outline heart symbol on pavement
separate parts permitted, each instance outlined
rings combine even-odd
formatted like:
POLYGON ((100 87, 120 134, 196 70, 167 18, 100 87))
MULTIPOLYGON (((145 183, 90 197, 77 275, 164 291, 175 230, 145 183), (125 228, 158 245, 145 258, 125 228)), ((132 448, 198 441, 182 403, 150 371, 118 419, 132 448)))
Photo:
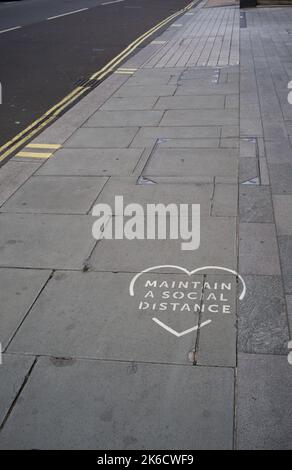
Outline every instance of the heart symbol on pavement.
MULTIPOLYGON (((235 275, 241 281, 243 288, 239 298, 241 300, 243 299, 246 293, 246 285, 244 280, 241 275, 234 270, 225 267, 217 266, 208 266, 200 267, 190 271, 187 269, 180 266, 174 265, 161 265, 148 268, 135 275, 132 279, 130 284, 129 289, 130 296, 134 296, 134 287, 136 281, 142 274, 152 272, 159 269, 166 268, 174 268, 179 270, 185 273, 189 276, 205 270, 220 270, 235 275)), ((186 330, 179 332, 175 330, 157 318, 153 316, 152 320, 161 327, 170 333, 177 337, 181 337, 192 332, 197 330, 211 323, 213 320, 207 320, 200 324, 186 330)))

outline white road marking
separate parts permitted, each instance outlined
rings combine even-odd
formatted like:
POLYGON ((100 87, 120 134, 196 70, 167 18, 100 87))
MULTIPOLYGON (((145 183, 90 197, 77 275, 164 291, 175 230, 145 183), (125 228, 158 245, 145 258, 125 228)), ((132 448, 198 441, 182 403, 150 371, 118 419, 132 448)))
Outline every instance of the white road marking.
POLYGON ((88 10, 90 8, 86 7, 88 8, 85 8, 77 10, 62 14, 50 17, 47 18, 48 21, 51 20, 66 16, 81 12, 88 10))
POLYGON ((102 6, 104 6, 117 3, 123 2, 125 0, 113 0, 111 1, 107 1, 109 2, 102 3, 102 6))
POLYGON ((13 27, 5 30, 0 31, 0 34, 15 30, 19 29, 22 27, 20 26, 15 26, 17 27, 13 27))
POLYGON ((167 325, 166 325, 158 319, 154 317, 151 319, 167 331, 174 335, 174 336, 179 337, 183 336, 204 326, 210 323, 211 323, 212 320, 208 320, 200 324, 202 325, 197 325, 180 333, 178 333, 178 332, 167 325))

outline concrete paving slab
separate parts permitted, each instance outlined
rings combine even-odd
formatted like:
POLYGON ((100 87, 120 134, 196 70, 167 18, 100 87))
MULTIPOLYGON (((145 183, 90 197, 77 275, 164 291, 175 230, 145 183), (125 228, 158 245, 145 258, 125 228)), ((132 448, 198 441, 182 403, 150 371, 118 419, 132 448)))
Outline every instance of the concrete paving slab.
POLYGON ((239 149, 239 142, 238 138, 221 138, 220 141, 220 147, 223 148, 230 148, 239 149))
POLYGON ((0 369, 0 423, 2 423, 19 392, 27 374, 32 366, 34 361, 34 357, 27 357, 7 354, 3 354, 2 359, 2 363, 0 369))
POLYGON ((270 163, 277 163, 275 164, 283 163, 287 163, 291 162, 292 148, 288 139, 286 140, 282 139, 284 140, 278 141, 265 141, 267 161, 270 163))
POLYGON ((133 172, 143 153, 143 149, 62 149, 56 153, 53 157, 48 160, 37 173, 37 175, 58 176, 92 176, 129 175, 133 172))
POLYGON ((5 268, 0 270, 0 284, 1 288, 0 293, 0 301, 1 307, 0 320, 1 324, 0 341, 2 346, 2 350, 4 350, 36 299, 49 277, 51 273, 50 271, 40 270, 30 270, 5 268))
POLYGON ((275 216, 277 228, 279 235, 292 235, 292 195, 274 195, 273 198, 275 216))
POLYGON ((153 96, 151 97, 113 97, 108 100, 100 109, 101 111, 105 110, 109 111, 116 110, 151 110, 158 99, 158 97, 153 96))
POLYGON ((218 125, 227 125, 238 124, 238 112, 232 109, 228 110, 224 109, 221 110, 215 109, 210 110, 206 109, 200 109, 200 112, 191 110, 174 110, 166 111, 160 123, 161 126, 182 126, 186 125, 195 126, 200 126, 207 125, 205 126, 218 125))
POLYGON ((154 316, 166 325, 180 333, 198 325, 203 276, 184 276, 177 268, 174 274, 145 274, 138 279, 134 286, 134 296, 130 297, 129 288, 133 275, 128 273, 105 273, 57 272, 39 298, 9 347, 9 352, 21 352, 62 357, 82 357, 99 359, 170 363, 193 365, 188 354, 194 349, 196 338, 196 329, 181 337, 177 337, 152 320, 154 316), (179 283, 190 283, 187 288, 179 283), (190 300, 188 294, 193 296, 190 300))
POLYGON ((272 194, 292 194, 292 164, 287 163, 285 164, 269 164, 269 168, 272 190, 272 194))
POLYGON ((148 185, 136 184, 138 178, 124 178, 112 177, 108 182, 99 196, 96 202, 109 204, 113 209, 113 214, 118 215, 122 215, 122 211, 116 211, 114 205, 114 199, 115 195, 123 195, 124 201, 124 207, 133 202, 140 204, 146 209, 146 204, 157 204, 159 203, 167 205, 171 203, 182 204, 200 204, 201 215, 209 216, 213 188, 213 184, 187 184, 179 183, 174 187, 171 183, 148 185))
POLYGON ((180 85, 174 95, 198 95, 202 96, 207 95, 226 95, 231 94, 229 95, 237 94, 239 90, 238 83, 224 83, 199 85, 195 86, 191 82, 191 80, 187 80, 187 81, 180 85))
POLYGON ((238 208, 238 186, 233 184, 216 184, 213 198, 212 205, 211 216, 237 216, 238 208))
MULTIPOLYGON (((239 109, 239 96, 238 94, 236 95, 227 95, 226 97, 225 104, 225 108, 228 109, 239 109)), ((236 80, 238 79, 236 76, 236 80)))
POLYGON ((158 147, 161 148, 218 148, 219 146, 220 140, 218 139, 176 139, 171 138, 167 139, 159 139, 157 143, 158 147))
POLYGON ((246 183, 255 178, 259 178, 259 172, 257 159, 253 158, 249 158, 245 157, 246 158, 240 158, 239 161, 239 183, 246 183))
POLYGON ((191 175, 196 176, 237 176, 237 160, 233 149, 161 149, 157 148, 153 153, 148 165, 143 173, 147 176, 187 176, 191 175))
POLYGON ((213 109, 224 108, 225 97, 224 95, 198 96, 180 96, 176 95, 171 97, 160 97, 154 107, 154 109, 170 110, 181 109, 213 109))
POLYGON ((106 182, 108 178, 102 177, 56 177, 36 176, 29 179, 1 208, 1 212, 36 213, 56 213, 71 214, 86 214, 90 209, 92 205, 97 198, 106 182))
POLYGON ((22 401, 16 404, 14 411, 7 423, 0 439, 1 449, 111 449, 232 449, 233 409, 233 371, 225 368, 192 367, 170 366, 150 364, 119 363, 88 361, 66 361, 44 358, 39 361, 22 394, 22 401), (80 422, 86 424, 80 434, 80 422), (57 424, 59 432, 55 432, 57 424), (87 383, 86 388, 81 385, 87 383))
POLYGON ((284 295, 281 276, 255 276, 246 275, 244 278, 247 288, 247 293, 245 298, 239 303, 238 326, 238 350, 242 352, 251 353, 274 354, 286 354, 289 335, 284 295))
POLYGON ((122 127, 135 126, 133 127, 142 126, 149 126, 158 125, 161 120, 163 115, 163 111, 153 110, 149 111, 99 111, 94 114, 84 125, 84 127, 122 127))
POLYGON ((274 222, 272 201, 271 196, 270 187, 260 186, 241 185, 239 189, 239 212, 240 222, 255 223, 272 223, 274 222))
MULTIPOLYGON (((290 330, 291 333, 292 331, 292 295, 287 295, 286 298, 287 310, 288 318, 288 322, 290 330)), ((291 334, 290 332, 290 338, 289 338, 291 341, 291 334)))
POLYGON ((245 157, 250 158, 256 158, 257 154, 256 141, 255 143, 254 139, 243 138, 241 139, 240 140, 240 157, 243 158, 245 157))
POLYGON ((10 161, 5 164, 1 169, 0 174, 0 187, 1 185, 0 194, 0 206, 30 177, 39 167, 41 163, 22 162, 16 162, 10 161))
POLYGON ((241 223, 239 227, 239 272, 242 274, 259 274, 264 275, 281 274, 279 259, 276 233, 274 224, 260 223, 241 223))
POLYGON ((291 367, 288 363, 286 356, 279 356, 252 354, 239 354, 238 375, 237 422, 237 448, 247 450, 289 450, 292 446, 292 413, 290 405, 290 401, 292 390, 292 380, 291 367))
POLYGON ((58 269, 82 269, 84 260, 89 256, 90 252, 94 245, 94 241, 91 233, 92 225, 92 217, 83 215, 56 215, 12 214, 0 214, 0 267, 16 267, 58 269))
POLYGON ((75 149, 84 148, 125 148, 129 146, 138 130, 138 127, 120 127, 116 128, 112 128, 108 129, 104 128, 81 128, 77 129, 71 137, 65 142, 64 147, 75 148, 75 149))
POLYGON ((223 125, 222 128, 222 132, 221 136, 222 138, 239 137, 239 126, 237 125, 223 125))
POLYGON ((176 127, 142 127, 137 134, 132 142, 131 147, 149 147, 153 146, 158 139, 179 139, 177 140, 185 139, 216 139, 220 137, 220 127, 216 126, 187 127, 182 127, 178 126, 176 127))
MULTIPOLYGON (((191 270, 196 267, 209 265, 226 266, 235 269, 236 261, 236 227, 235 218, 220 217, 220 218, 211 217, 201 219, 201 238, 200 249, 193 251, 181 251, 181 240, 101 240, 93 252, 90 263, 94 270, 101 271, 114 271, 139 272, 150 266, 165 265, 179 265, 191 270)), ((173 269, 167 268, 166 272, 173 272, 173 269)))
POLYGON ((235 276, 225 276, 220 273, 213 275, 206 275, 204 281, 204 297, 202 311, 200 319, 202 323, 210 319, 212 322, 204 328, 200 329, 198 335, 198 342, 196 356, 196 364, 202 365, 225 366, 235 367, 236 363, 236 308, 237 284, 235 276))
POLYGON ((280 255, 282 270, 282 274, 284 282, 285 290, 286 293, 292 293, 292 236, 279 236, 278 239, 279 245, 280 255))
POLYGON ((147 97, 160 96, 158 97, 167 96, 172 96, 176 90, 177 87, 174 85, 149 85, 145 85, 129 86, 125 85, 118 90, 114 95, 114 97, 147 97))

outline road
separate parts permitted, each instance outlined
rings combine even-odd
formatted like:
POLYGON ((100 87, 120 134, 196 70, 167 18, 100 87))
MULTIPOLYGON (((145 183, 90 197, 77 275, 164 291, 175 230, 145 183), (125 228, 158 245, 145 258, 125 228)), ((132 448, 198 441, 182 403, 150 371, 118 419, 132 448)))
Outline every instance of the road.
POLYGON ((12 138, 72 90, 80 80, 86 78, 103 66, 140 35, 174 12, 190 3, 190 0, 25 0, 9 3, 0 3, 0 81, 2 85, 2 103, 0 107, 0 146, 12 138))

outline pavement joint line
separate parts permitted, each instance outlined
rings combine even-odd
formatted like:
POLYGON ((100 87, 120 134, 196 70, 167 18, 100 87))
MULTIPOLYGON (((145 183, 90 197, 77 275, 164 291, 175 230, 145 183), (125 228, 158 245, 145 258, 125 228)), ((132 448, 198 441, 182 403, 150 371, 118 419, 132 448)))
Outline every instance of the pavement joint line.
POLYGON ((85 7, 87 8, 84 8, 77 10, 69 12, 54 16, 46 18, 47 22, 48 21, 56 19, 66 16, 72 15, 77 13, 85 11, 89 9, 89 7, 85 7))
POLYGON ((51 108, 43 115, 20 133, 0 147, 0 163, 11 156, 15 151, 25 143, 33 138, 37 134, 46 127, 62 113, 67 108, 74 102, 81 98, 84 93, 98 85, 101 80, 107 75, 121 62, 149 37, 164 26, 165 26, 175 18, 185 13, 193 7, 200 3, 201 0, 192 0, 187 6, 166 18, 139 37, 128 46, 119 54, 114 58, 104 67, 99 71, 92 75, 88 81, 83 86, 79 86, 66 96, 59 102, 51 108), (8 150, 1 155, 1 152, 6 149, 8 150))

